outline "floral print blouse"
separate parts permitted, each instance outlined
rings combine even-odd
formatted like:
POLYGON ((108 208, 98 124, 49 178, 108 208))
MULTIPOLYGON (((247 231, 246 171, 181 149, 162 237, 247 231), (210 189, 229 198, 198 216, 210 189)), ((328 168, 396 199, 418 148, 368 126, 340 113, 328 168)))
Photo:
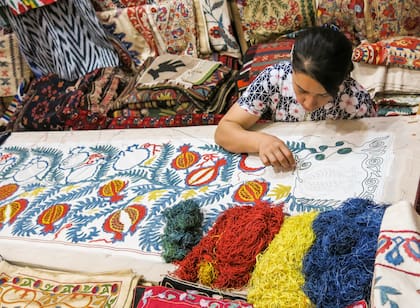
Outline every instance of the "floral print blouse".
POLYGON ((306 112, 302 106, 296 101, 296 97, 292 85, 292 67, 290 62, 286 61, 282 61, 274 65, 268 67, 258 75, 258 76, 248 87, 238 101, 238 104, 247 111, 252 114, 274 121, 296 122, 306 120, 345 119, 352 119, 365 117, 376 116, 376 111, 374 102, 367 91, 358 83, 353 79, 349 77, 340 86, 339 91, 334 100, 323 106, 311 112, 306 112))

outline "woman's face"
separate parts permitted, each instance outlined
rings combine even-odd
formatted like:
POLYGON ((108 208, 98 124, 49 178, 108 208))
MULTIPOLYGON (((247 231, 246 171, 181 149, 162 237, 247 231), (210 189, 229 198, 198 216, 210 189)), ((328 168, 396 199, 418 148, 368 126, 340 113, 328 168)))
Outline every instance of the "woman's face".
POLYGON ((311 77, 301 72, 293 71, 292 80, 293 78, 293 87, 296 97, 297 102, 303 106, 306 111, 311 112, 317 109, 322 107, 328 103, 333 100, 332 96, 328 93, 320 83, 311 77))

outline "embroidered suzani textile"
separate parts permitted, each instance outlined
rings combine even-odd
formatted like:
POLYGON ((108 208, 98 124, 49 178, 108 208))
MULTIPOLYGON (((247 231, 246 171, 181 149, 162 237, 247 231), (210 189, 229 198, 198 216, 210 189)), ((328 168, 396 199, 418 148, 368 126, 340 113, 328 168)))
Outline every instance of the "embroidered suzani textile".
POLYGON ((138 276, 129 271, 123 271, 111 273, 98 273, 84 274, 72 272, 67 272, 28 267, 13 265, 0 258, 0 302, 4 308, 9 307, 42 307, 46 308, 51 307, 86 307, 130 308, 133 296, 133 292, 138 280, 138 276))
MULTIPOLYGON (((87 252, 90 248, 140 258, 146 257, 159 260, 162 251, 161 238, 165 224, 162 212, 184 200, 192 200, 198 204, 204 215, 203 230, 208 231, 220 213, 237 205, 251 205, 262 201, 277 204, 284 204, 284 211, 293 214, 314 210, 322 211, 334 208, 350 196, 357 196, 376 200, 381 195, 390 160, 392 137, 388 135, 370 135, 360 140, 360 136, 346 138, 333 136, 327 138, 290 136, 284 139, 297 157, 298 167, 295 172, 276 174, 270 167, 264 167, 257 157, 230 153, 215 144, 211 137, 213 133, 208 127, 200 128, 208 132, 201 138, 195 127, 159 129, 159 135, 152 129, 144 136, 145 130, 47 133, 37 133, 19 142, 11 136, 0 148, 0 240, 24 241, 25 245, 44 246, 69 249, 81 247, 87 252)), ((16 138, 23 136, 28 133, 17 133, 16 138)), ((0 249, 0 255, 9 253, 0 249)))
POLYGON ((375 263, 374 278, 372 284, 371 300, 375 307, 414 307, 416 303, 420 303, 420 255, 419 251, 420 243, 420 217, 415 211, 413 205, 406 201, 400 201, 387 208, 384 215, 379 236, 375 263))

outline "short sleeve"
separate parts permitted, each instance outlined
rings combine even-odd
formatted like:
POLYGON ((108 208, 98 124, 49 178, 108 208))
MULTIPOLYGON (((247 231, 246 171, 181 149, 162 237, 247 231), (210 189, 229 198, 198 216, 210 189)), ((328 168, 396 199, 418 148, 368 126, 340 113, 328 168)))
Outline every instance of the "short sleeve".
POLYGON ((340 110, 340 114, 339 118, 346 119, 353 119, 367 117, 373 117, 377 115, 375 103, 368 93, 365 88, 361 86, 358 82, 351 78, 347 78, 343 83, 340 88, 339 94, 336 99, 336 103, 340 110))
POLYGON ((264 69, 248 87, 238 101, 238 104, 247 111, 252 114, 260 117, 265 113, 269 111, 274 112, 279 102, 279 98, 284 96, 285 85, 289 82, 291 69, 290 68, 290 63, 284 61, 264 69))

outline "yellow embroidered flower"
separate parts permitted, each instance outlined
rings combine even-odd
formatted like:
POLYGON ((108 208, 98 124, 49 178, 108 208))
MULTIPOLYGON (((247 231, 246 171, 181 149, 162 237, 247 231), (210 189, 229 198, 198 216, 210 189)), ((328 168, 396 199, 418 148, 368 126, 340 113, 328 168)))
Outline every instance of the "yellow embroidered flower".
POLYGON ((172 97, 170 93, 167 93, 161 92, 157 97, 158 100, 168 100, 172 99, 172 97))
POLYGON ((38 2, 35 0, 23 0, 22 2, 25 6, 33 8, 36 8, 40 6, 38 2))

